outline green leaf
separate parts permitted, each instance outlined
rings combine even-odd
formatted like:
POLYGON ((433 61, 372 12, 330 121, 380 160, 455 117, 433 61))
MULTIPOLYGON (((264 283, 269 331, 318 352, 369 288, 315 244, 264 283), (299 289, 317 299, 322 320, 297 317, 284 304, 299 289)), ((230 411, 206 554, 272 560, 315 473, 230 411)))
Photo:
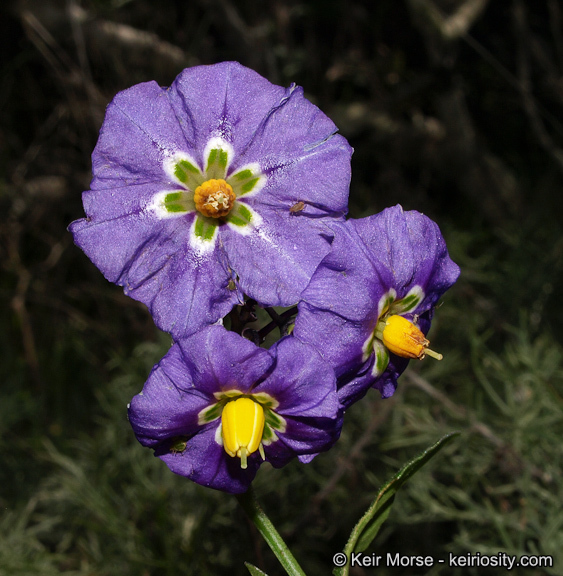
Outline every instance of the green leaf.
POLYGON ((268 576, 267 574, 258 568, 251 564, 245 561, 245 565, 249 571, 249 573, 253 576, 268 576))
MULTIPOLYGON (((353 552, 363 552, 369 546, 376 536, 380 528, 387 518, 396 494, 403 484, 455 437, 460 433, 455 432, 446 435, 433 445, 409 462, 382 487, 367 511, 355 526, 345 547, 344 552, 349 558, 353 552)), ((346 566, 334 569, 333 574, 337 576, 346 576, 349 572, 349 561, 346 566)))

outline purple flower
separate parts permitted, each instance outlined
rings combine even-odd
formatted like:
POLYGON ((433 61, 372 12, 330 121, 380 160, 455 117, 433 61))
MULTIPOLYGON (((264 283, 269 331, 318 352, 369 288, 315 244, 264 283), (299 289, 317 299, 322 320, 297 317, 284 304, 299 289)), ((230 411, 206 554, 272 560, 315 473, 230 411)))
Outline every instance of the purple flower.
POLYGON ((449 257, 445 243, 436 224, 425 216, 415 211, 406 212, 398 205, 373 216, 334 226, 335 236, 331 251, 321 263, 302 297, 293 335, 317 348, 323 357, 336 371, 340 400, 346 406, 364 395, 372 385, 386 398, 395 392, 398 377, 408 365, 408 358, 421 358, 426 354, 442 358, 427 348, 429 342, 423 337, 429 330, 434 307, 441 296, 459 277, 459 268, 449 257))
POLYGON ((202 485, 233 493, 244 492, 252 481, 263 459, 280 468, 295 456, 306 463, 319 452, 327 449, 338 439, 341 421, 334 372, 311 347, 290 336, 280 340, 269 350, 262 349, 242 337, 219 326, 211 326, 192 336, 178 341, 150 374, 142 392, 133 398, 129 408, 129 418, 137 438, 143 445, 151 447, 173 472, 185 476, 202 485))
POLYGON ((351 148, 330 119, 304 97, 302 89, 294 85, 286 89, 270 83, 255 72, 233 62, 185 69, 167 90, 150 81, 118 93, 108 107, 98 142, 92 156, 93 174, 91 189, 82 195, 86 217, 70 224, 76 243, 111 282, 122 285, 128 295, 148 305, 157 325, 177 338, 188 335, 226 315, 246 294, 261 304, 287 306, 296 303, 316 267, 329 250, 329 232, 321 222, 342 219, 347 210, 351 148))

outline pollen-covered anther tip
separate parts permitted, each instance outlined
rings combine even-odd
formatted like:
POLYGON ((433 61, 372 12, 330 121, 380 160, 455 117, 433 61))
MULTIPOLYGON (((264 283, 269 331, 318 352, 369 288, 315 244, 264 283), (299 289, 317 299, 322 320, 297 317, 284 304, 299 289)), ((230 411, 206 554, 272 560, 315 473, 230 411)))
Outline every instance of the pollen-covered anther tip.
POLYGON ((223 445, 226 452, 232 457, 236 456, 240 458, 242 469, 247 469, 247 457, 258 450, 264 460, 264 454, 261 442, 265 423, 264 409, 259 403, 248 397, 240 397, 230 401, 224 406, 221 417, 223 445))
POLYGON ((211 179, 204 182, 195 189, 194 196, 194 201, 196 209, 205 216, 216 218, 225 217, 233 208, 236 197, 232 187, 223 179, 211 179))
POLYGON ((401 357, 412 359, 423 359, 426 355, 439 360, 443 359, 442 355, 428 348, 429 342, 419 328, 410 321, 404 317, 399 315, 391 315, 385 321, 385 325, 382 334, 382 341, 389 351, 401 357))

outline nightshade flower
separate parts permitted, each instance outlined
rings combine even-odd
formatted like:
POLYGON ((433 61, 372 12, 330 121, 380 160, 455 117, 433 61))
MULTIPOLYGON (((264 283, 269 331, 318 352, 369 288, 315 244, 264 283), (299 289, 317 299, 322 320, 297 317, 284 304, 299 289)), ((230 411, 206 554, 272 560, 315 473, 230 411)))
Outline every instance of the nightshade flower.
POLYGON ((76 243, 111 282, 122 285, 128 295, 148 305, 157 325, 177 338, 185 336, 224 317, 246 294, 264 306, 295 304, 319 262, 328 253, 330 236, 323 222, 342 220, 347 210, 351 149, 330 119, 304 97, 302 88, 292 85, 286 89, 272 84, 255 72, 231 61, 211 66, 200 66, 184 70, 168 89, 149 81, 118 93, 109 105, 93 157, 92 189, 82 194, 86 217, 70 225, 76 243))
POLYGON ((451 260, 437 225, 427 217, 415 211, 406 212, 398 205, 373 216, 334 226, 335 234, 331 252, 321 263, 303 294, 293 333, 296 337, 315 346, 336 372, 341 403, 347 406, 364 395, 372 385, 386 398, 394 393, 399 375, 405 370, 409 358, 423 358, 426 354, 440 359, 441 355, 430 350, 425 335, 429 329, 434 307, 441 296, 459 277, 459 267, 451 260))
POLYGON ((180 339, 152 371, 141 393, 134 397, 129 408, 129 418, 137 439, 144 445, 152 448, 173 472, 187 477, 200 484, 232 493, 244 492, 250 485, 262 461, 266 460, 276 467, 281 467, 297 455, 302 462, 308 462, 319 452, 327 449, 338 439, 341 422, 334 372, 313 348, 290 336, 283 338, 268 350, 259 347, 235 333, 218 326, 211 326, 187 338, 180 339))

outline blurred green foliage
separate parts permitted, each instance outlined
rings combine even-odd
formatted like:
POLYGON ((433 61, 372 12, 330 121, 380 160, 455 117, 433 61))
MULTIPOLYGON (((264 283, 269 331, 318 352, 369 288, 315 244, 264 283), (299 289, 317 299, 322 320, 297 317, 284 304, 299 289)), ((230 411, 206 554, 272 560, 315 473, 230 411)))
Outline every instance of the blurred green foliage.
MULTIPOLYGON (((163 0, 6 2, 0 8, 0 303, 0 575, 107 575, 246 574, 245 559, 275 576, 281 569, 231 496, 201 488, 175 475, 136 442, 126 418, 126 406, 171 342, 155 330, 144 308, 110 285, 73 244, 65 226, 82 215, 79 193, 89 187, 91 154, 106 104, 118 90, 153 78, 166 86, 184 66, 236 59, 281 85, 296 81, 332 117, 355 149, 349 214, 358 218, 399 202, 436 219, 463 274, 435 314, 431 346, 446 356, 440 364, 429 359, 409 367, 394 398, 383 401, 373 392, 348 412, 338 445, 306 466, 294 462, 281 471, 263 465, 254 487, 264 506, 309 576, 330 574, 332 555, 343 548, 350 531, 378 489, 402 464, 446 433, 459 429, 462 435, 405 485, 371 550, 446 557, 448 553, 551 554, 553 569, 515 569, 515 575, 562 574, 563 425, 562 300, 563 241, 560 230, 563 131, 556 119, 562 110, 563 44, 559 3, 481 2, 483 9, 455 38, 447 38, 447 18, 437 24, 429 15, 433 5, 445 16, 455 14, 464 1, 289 1, 163 0)), ((428 572, 397 568, 377 569, 377 574, 498 574, 493 570, 436 566, 428 572)))

